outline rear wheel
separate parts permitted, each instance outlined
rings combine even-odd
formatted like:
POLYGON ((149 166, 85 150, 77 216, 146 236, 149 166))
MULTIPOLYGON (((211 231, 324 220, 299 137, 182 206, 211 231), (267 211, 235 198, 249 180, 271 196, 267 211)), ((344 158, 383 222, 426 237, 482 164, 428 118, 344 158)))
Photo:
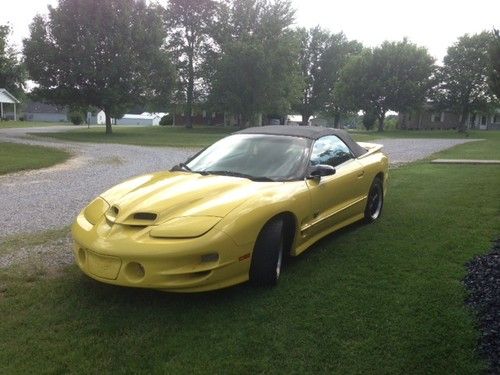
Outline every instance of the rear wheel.
POLYGON ((267 286, 271 286, 276 285, 280 275, 283 261, 283 250, 284 246, 283 235, 283 222, 279 218, 266 224, 260 233, 257 239, 252 256, 249 278, 252 283, 256 285, 267 286))
POLYGON ((383 187, 381 179, 378 177, 373 181, 368 194, 367 202, 364 215, 365 221, 369 223, 373 222, 379 218, 382 212, 383 204, 383 187))

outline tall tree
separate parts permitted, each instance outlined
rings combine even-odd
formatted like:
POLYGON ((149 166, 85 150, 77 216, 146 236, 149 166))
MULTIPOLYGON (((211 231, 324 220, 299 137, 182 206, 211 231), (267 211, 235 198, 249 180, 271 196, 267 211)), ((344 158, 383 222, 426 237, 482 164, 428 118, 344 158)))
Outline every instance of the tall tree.
POLYGON ((268 113, 281 115, 289 112, 292 102, 298 95, 299 84, 298 67, 296 60, 298 52, 298 42, 290 28, 294 18, 294 12, 289 1, 245 0, 235 0, 228 4, 219 8, 220 16, 216 30, 212 34, 218 46, 216 53, 214 78, 210 96, 211 102, 217 103, 218 107, 237 116, 239 125, 255 124, 258 114, 268 113))
POLYGON ((18 57, 18 54, 12 45, 9 44, 8 39, 10 32, 10 25, 0 25, 0 88, 5 88, 20 100, 24 93, 24 87, 27 76, 24 66, 18 57))
POLYGON ((347 113, 341 107, 335 95, 335 88, 339 80, 341 71, 351 57, 358 55, 362 52, 363 48, 362 44, 354 40, 349 42, 343 33, 340 33, 331 35, 331 40, 328 47, 325 51, 320 60, 320 71, 318 83, 321 101, 323 105, 321 112, 334 117, 334 127, 338 129, 340 121, 340 115, 347 113))
POLYGON ((311 116, 320 112, 333 114, 336 120, 334 125, 338 125, 340 110, 335 104, 335 100, 333 96, 333 90, 338 80, 341 68, 344 66, 350 56, 361 52, 362 46, 357 42, 353 41, 349 42, 343 33, 331 34, 318 26, 310 29, 301 28, 297 30, 297 34, 300 41, 300 49, 299 60, 301 76, 303 84, 300 98, 294 106, 294 109, 302 115, 302 124, 307 124, 311 116))
POLYGON ((303 28, 297 29, 297 36, 300 41, 300 50, 299 57, 300 71, 303 84, 300 98, 294 106, 294 109, 300 113, 302 117, 302 125, 307 125, 310 117, 319 111, 324 107, 326 94, 323 90, 329 86, 320 82, 320 76, 327 78, 322 73, 320 63, 330 41, 331 36, 329 32, 323 30, 318 26, 309 30, 303 28))
POLYGON ((385 42, 379 47, 365 50, 361 55, 353 57, 342 70, 339 82, 334 92, 338 105, 347 110, 362 110, 366 113, 375 114, 378 121, 378 130, 383 132, 385 115, 389 111, 406 111, 419 106, 423 103, 431 85, 431 76, 434 70, 434 59, 430 56, 425 48, 417 46, 405 40, 398 42, 385 42))
POLYGON ((434 95, 436 100, 442 106, 455 111, 461 115, 459 127, 459 132, 465 132, 468 115, 477 110, 486 110, 495 103, 495 98, 488 85, 488 76, 491 70, 490 59, 489 61, 488 50, 492 41, 492 34, 488 32, 483 32, 479 34, 470 35, 466 34, 458 39, 456 43, 448 48, 447 54, 444 58, 443 65, 439 70, 437 75, 438 85, 436 86, 434 95))
POLYGON ((111 117, 118 117, 135 104, 143 103, 160 96, 167 100, 172 80, 172 71, 169 67, 169 58, 162 46, 166 35, 158 9, 154 6, 149 6, 142 0, 60 0, 57 7, 49 7, 48 19, 36 15, 30 28, 30 37, 24 41, 24 52, 30 77, 39 85, 34 90, 34 95, 59 105, 92 106, 102 109, 106 115, 106 134, 112 134, 111 117))
POLYGON ((489 84, 491 91, 495 94, 497 99, 500 99, 500 34, 499 30, 494 30, 494 36, 492 39, 489 50, 489 55, 490 59, 491 69, 489 77, 489 84))
POLYGON ((185 92, 185 108, 188 120, 186 127, 191 129, 193 125, 191 116, 195 97, 195 83, 200 77, 198 70, 203 61, 203 56, 202 52, 206 45, 210 43, 209 31, 215 14, 216 6, 216 2, 212 0, 169 0, 166 13, 166 22, 169 32, 169 50, 175 55, 179 77, 179 88, 184 93, 176 95, 183 98, 185 92))

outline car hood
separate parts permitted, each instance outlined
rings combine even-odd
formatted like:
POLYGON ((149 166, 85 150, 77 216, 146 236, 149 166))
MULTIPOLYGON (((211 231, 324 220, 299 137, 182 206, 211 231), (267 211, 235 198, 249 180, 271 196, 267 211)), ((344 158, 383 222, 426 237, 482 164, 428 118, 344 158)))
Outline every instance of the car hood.
POLYGON ((223 217, 253 195, 265 189, 276 182, 255 182, 244 178, 210 175, 201 175, 196 173, 178 172, 161 172, 138 177, 118 185, 101 195, 112 207, 113 221, 117 223, 132 224, 145 224, 140 222, 134 223, 137 213, 155 214, 154 224, 159 224, 176 217, 193 216, 206 216, 223 217))

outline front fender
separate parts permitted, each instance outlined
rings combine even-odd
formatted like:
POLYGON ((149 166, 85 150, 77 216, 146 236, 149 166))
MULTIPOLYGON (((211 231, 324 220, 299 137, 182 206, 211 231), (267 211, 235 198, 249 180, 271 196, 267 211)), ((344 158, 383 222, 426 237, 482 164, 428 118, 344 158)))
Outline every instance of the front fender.
POLYGON ((265 224, 272 218, 284 212, 291 212, 296 218, 298 225, 310 215, 311 200, 307 186, 304 181, 295 181, 291 182, 284 182, 278 186, 250 199, 227 215, 216 227, 229 236, 240 246, 255 242, 258 235, 265 224))

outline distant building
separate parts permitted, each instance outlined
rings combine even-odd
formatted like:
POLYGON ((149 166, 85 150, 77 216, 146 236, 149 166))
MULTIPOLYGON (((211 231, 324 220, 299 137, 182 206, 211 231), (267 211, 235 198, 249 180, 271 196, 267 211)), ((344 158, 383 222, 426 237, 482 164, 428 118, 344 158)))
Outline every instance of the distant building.
POLYGON ((121 118, 116 120, 116 125, 132 125, 151 126, 155 126, 159 125, 161 118, 164 114, 150 113, 145 112, 141 114, 126 114, 121 118))
MULTIPOLYGON (((286 116, 285 125, 301 125, 302 123, 302 116, 300 115, 288 115, 286 116)), ((310 123, 306 124, 309 125, 310 123)))
MULTIPOLYGON (((231 120, 225 114, 221 112, 210 112, 203 110, 194 109, 191 116, 193 125, 223 125, 227 122, 231 120)), ((186 113, 178 113, 174 115, 175 125, 186 125, 188 122, 188 117, 186 113)))
MULTIPOLYGON (((158 126, 161 119, 167 113, 153 113, 145 112, 141 114, 126 114, 120 119, 111 118, 111 123, 114 125, 125 125, 148 126, 158 126)), ((87 113, 86 120, 87 124, 92 125, 104 125, 106 122, 106 117, 104 111, 100 110, 102 111, 90 112, 87 113)))
MULTIPOLYGON (((100 111, 91 112, 87 112, 86 121, 87 125, 104 125, 106 121, 106 119, 104 111, 100 110, 100 111)), ((114 119, 112 119, 112 123, 114 123, 114 119)))
POLYGON ((469 115, 468 120, 468 124, 470 129, 491 130, 500 130, 500 108, 492 114, 486 114, 476 113, 469 115))
MULTIPOLYGON (((454 112, 447 110, 437 110, 431 104, 427 104, 422 109, 414 111, 399 114, 399 129, 418 130, 449 129, 458 129, 462 116, 454 112)), ((489 114, 478 112, 469 114, 466 120, 466 124, 469 129, 490 130, 500 130, 500 109, 497 109, 495 113, 489 114)))
POLYGON ((17 111, 16 104, 19 104, 20 102, 19 100, 15 98, 12 94, 5 89, 4 88, 0 88, 0 119, 3 119, 7 117, 6 114, 4 110, 4 105, 7 104, 12 104, 13 106, 12 118, 13 120, 17 120, 17 111))
POLYGON ((26 108, 24 112, 24 117, 26 121, 45 122, 68 122, 68 107, 64 106, 58 106, 41 102, 31 101, 27 103, 26 108))

